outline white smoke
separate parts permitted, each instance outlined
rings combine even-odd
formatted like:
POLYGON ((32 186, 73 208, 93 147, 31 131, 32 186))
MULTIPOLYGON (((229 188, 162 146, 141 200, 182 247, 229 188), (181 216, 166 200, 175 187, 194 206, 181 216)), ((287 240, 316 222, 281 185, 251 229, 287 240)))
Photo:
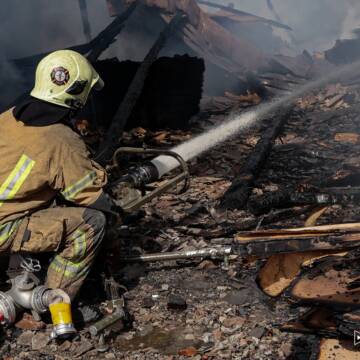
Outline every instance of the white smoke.
MULTIPOLYGON (((18 70, 9 60, 30 56, 85 43, 86 39, 83 30, 82 19, 78 0, 63 0, 59 1, 39 0, 1 0, 0 9, 0 91, 0 107, 2 108, 10 105, 17 97, 21 95, 28 86, 28 82, 31 77, 18 70)), ((91 29, 94 36, 112 21, 107 11, 106 2, 101 0, 87 0, 91 29)))
POLYGON ((349 39, 355 37, 353 30, 360 27, 360 4, 359 0, 346 0, 347 6, 347 14, 342 26, 342 31, 341 38, 349 39))
MULTIPOLYGON (((63 0, 59 1, 39 0, 1 0, 0 9, 0 45, 2 56, 9 59, 23 57, 48 51, 54 49, 64 48, 86 42, 82 26, 82 22, 79 4, 77 0, 63 0)), ((112 21, 108 14, 105 0, 87 0, 91 29, 94 36, 112 21)))
MULTIPOLYGON (((2 56, 6 58, 16 58, 79 44, 86 41, 83 32, 78 0, 63 0, 59 1, 39 0, 1 0, 0 23, 0 45, 2 56)), ((310 51, 324 50, 332 47, 336 39, 352 36, 352 30, 360 25, 360 0, 355 0, 272 0, 272 4, 282 20, 294 29, 293 35, 296 37, 298 50, 308 49, 310 51)), ((112 21, 107 11, 106 0, 87 0, 90 22, 93 36, 102 30, 106 25, 112 21)), ((270 18, 275 17, 267 5, 267 0, 212 0, 226 5, 232 1, 236 8, 270 18)), ((121 58, 128 54, 123 54, 129 45, 122 36, 120 40, 113 48, 113 55, 119 54, 121 58)), ((129 58, 134 57, 129 49, 129 58)), ((144 22, 144 27, 151 25, 144 22)), ((141 54, 135 58, 141 58, 141 54)))
MULTIPOLYGON (((292 45, 296 47, 298 52, 306 49, 310 51, 319 51, 326 50, 332 47, 336 40, 345 36, 349 37, 353 29, 359 26, 360 10, 360 0, 355 0, 271 0, 276 11, 283 22, 293 28, 293 35, 297 42, 292 45)), ((274 19, 274 15, 269 9, 267 5, 267 0, 213 0, 216 2, 226 5, 232 1, 237 9, 253 13, 257 15, 269 18, 274 19)), ((284 39, 289 39, 285 32, 281 30, 281 34, 284 39)))

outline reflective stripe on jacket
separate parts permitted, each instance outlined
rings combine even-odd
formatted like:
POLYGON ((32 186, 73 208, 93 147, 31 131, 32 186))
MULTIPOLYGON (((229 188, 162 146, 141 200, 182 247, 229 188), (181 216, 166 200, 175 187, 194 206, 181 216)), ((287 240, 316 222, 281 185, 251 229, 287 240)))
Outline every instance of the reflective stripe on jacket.
POLYGON ((8 222, 4 224, 0 225, 0 248, 2 247, 16 231, 20 225, 22 220, 23 219, 18 219, 20 220, 16 220, 8 222))
POLYGON ((104 197, 103 188, 107 181, 105 170, 91 160, 85 144, 78 134, 66 125, 59 123, 41 127, 25 126, 21 121, 16 121, 11 110, 0 115, 0 152, 1 156, 0 177, 0 224, 5 228, 8 222, 22 217, 28 213, 49 206, 56 196, 60 195, 67 200, 81 206, 90 207, 100 199, 104 197))

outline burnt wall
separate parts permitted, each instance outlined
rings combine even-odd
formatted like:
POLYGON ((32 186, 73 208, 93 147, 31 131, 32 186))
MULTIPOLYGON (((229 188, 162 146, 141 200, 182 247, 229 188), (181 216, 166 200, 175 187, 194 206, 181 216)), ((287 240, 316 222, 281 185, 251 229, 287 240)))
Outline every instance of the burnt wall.
MULTIPOLYGON (((164 57, 160 58, 152 65, 142 93, 127 125, 128 128, 140 126, 152 129, 167 128, 177 129, 186 128, 191 117, 198 113, 202 94, 205 65, 202 59, 183 55, 185 56, 164 57)), ((129 61, 120 62, 116 59, 97 61, 95 67, 105 82, 105 87, 102 92, 93 94, 92 104, 90 103, 86 110, 85 117, 95 118, 98 125, 107 128, 121 103, 140 64, 141 63, 129 61)))

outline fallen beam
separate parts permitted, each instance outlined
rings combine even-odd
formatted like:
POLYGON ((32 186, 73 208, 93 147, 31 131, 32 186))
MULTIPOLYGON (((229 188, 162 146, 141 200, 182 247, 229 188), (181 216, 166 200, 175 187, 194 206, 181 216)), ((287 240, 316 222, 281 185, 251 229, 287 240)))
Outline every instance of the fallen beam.
POLYGON ((220 207, 224 209, 241 209, 245 207, 249 198, 250 194, 255 182, 270 154, 275 140, 279 135, 290 115, 292 108, 287 108, 278 113, 275 120, 269 120, 270 124, 263 134, 248 158, 240 174, 238 174, 230 187, 226 192, 221 200, 220 207))
POLYGON ((257 215, 266 213, 273 209, 290 208, 290 207, 308 205, 322 205, 320 206, 340 204, 342 205, 353 204, 357 204, 360 199, 360 187, 343 187, 345 188, 324 189, 323 191, 315 192, 297 192, 293 189, 287 189, 283 191, 279 191, 254 198, 249 201, 249 208, 251 212, 257 215))
POLYGON ((257 231, 242 233, 236 236, 233 242, 233 250, 235 254, 242 256, 251 256, 268 257, 275 254, 313 251, 318 250, 342 250, 355 248, 360 246, 360 223, 353 223, 351 224, 341 224, 289 229, 257 231))
POLYGON ((243 16, 250 16, 257 19, 262 22, 275 27, 281 28, 287 30, 292 31, 292 28, 287 25, 281 23, 277 21, 272 20, 261 17, 242 11, 226 6, 203 0, 197 0, 197 3, 203 5, 211 7, 220 9, 233 14, 243 16))
POLYGON ((82 21, 84 34, 87 41, 90 42, 91 40, 91 29, 89 19, 88 10, 86 0, 79 0, 79 6, 81 14, 82 21))
POLYGON ((104 141, 100 144, 96 159, 100 164, 105 165, 107 161, 109 161, 117 145, 118 145, 121 133, 133 110, 143 90, 146 78, 147 78, 151 65, 156 61, 160 52, 165 45, 169 37, 186 21, 186 17, 182 13, 178 13, 165 28, 160 34, 158 38, 144 59, 135 76, 130 86, 126 95, 114 117, 108 131, 107 132, 104 141))
POLYGON ((106 49, 116 40, 116 35, 117 37, 124 27, 124 24, 133 13, 138 6, 138 2, 136 0, 105 29, 92 41, 90 43, 90 52, 87 57, 90 62, 95 62, 106 49))

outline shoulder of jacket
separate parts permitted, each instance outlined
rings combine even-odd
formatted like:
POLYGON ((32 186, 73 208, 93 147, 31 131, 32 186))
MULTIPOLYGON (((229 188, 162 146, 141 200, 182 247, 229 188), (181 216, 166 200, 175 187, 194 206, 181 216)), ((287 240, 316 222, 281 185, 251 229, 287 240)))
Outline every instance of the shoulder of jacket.
POLYGON ((5 111, 0 114, 0 119, 6 119, 6 118, 15 120, 14 115, 13 117, 13 113, 12 113, 14 108, 10 108, 12 109, 9 109, 5 111))
POLYGON ((84 151, 86 150, 86 146, 84 142, 78 134, 69 127, 63 124, 54 124, 47 127, 47 138, 51 141, 52 138, 53 143, 58 150, 62 149, 72 151, 70 150, 84 151))

